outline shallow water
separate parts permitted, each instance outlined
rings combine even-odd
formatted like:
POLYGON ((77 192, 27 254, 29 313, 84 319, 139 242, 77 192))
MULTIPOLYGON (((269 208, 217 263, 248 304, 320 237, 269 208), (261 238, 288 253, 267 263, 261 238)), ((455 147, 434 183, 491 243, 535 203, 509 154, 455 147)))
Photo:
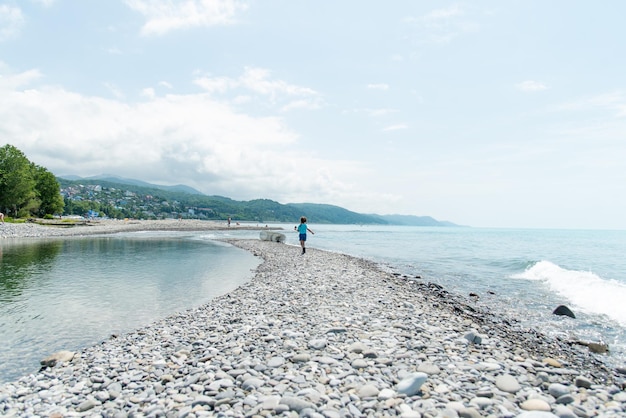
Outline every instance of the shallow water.
POLYGON ((228 292, 250 279, 260 260, 247 252, 224 243, 212 240, 199 233, 151 233, 122 234, 83 238, 36 240, 7 240, 0 243, 0 381, 8 381, 37 370, 40 360, 52 353, 64 349, 73 350, 102 341, 111 335, 126 332, 149 324, 170 314, 198 306, 214 297, 228 292))

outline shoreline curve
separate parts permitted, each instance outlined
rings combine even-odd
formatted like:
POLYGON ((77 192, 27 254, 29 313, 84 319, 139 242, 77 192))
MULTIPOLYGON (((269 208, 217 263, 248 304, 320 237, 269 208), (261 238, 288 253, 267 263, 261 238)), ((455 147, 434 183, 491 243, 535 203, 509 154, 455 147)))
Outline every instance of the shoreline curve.
MULTIPOLYGON (((533 411, 556 416, 626 416, 625 371, 608 369, 594 355, 529 329, 520 328, 514 321, 475 308, 463 298, 447 292, 439 286, 395 277, 368 260, 309 248, 305 255, 285 244, 252 240, 227 240, 232 244, 264 258, 250 282, 202 306, 173 315, 143 328, 84 349, 52 366, 18 380, 0 385, 0 416, 267 416, 271 415, 329 417, 354 416, 522 416, 533 411)), ((123 232, 114 228, 89 229, 87 234, 123 232)), ((175 228, 163 224, 149 228, 175 228)))

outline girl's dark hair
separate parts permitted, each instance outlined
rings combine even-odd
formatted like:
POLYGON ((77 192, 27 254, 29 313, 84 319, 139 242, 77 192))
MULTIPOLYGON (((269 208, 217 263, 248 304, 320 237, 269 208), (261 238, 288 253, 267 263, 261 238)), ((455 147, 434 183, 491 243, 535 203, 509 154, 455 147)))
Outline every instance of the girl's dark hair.
POLYGON ((300 223, 306 223, 307 220, 306 217, 301 217, 300 221, 302 222, 300 223))

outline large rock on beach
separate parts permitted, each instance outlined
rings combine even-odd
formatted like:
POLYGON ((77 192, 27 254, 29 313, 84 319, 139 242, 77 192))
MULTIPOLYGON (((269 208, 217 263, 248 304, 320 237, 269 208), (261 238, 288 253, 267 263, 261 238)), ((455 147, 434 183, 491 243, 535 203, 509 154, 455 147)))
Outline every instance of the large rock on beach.
POLYGON ((564 305, 559 305, 553 312, 553 314, 561 316, 567 316, 572 318, 576 318, 574 314, 568 307, 564 305))
POLYGON ((67 362, 71 361, 74 357, 75 353, 71 351, 64 350, 55 353, 41 360, 40 363, 42 367, 53 367, 59 363, 67 362))
POLYGON ((264 241, 280 242, 281 243, 285 242, 286 238, 285 234, 279 232, 271 231, 261 231, 260 234, 260 239, 264 241))
POLYGON ((594 353, 605 354, 609 352, 609 348, 607 344, 601 343, 589 343, 588 346, 589 350, 594 353))

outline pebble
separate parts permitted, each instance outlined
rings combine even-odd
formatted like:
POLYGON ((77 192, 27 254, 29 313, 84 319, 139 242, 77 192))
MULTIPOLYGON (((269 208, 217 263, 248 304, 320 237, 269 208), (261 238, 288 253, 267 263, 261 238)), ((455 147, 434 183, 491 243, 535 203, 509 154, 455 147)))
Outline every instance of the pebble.
POLYGON ((548 386, 548 391, 553 397, 558 398, 564 395, 568 395, 570 391, 569 387, 562 384, 557 383, 553 383, 548 386))
POLYGON ((575 380, 575 385, 580 388, 584 388, 589 389, 591 388, 593 383, 587 378, 583 376, 577 376, 575 380))
POLYGON ((549 403, 541 399, 533 398, 535 399, 530 399, 526 400, 520 405, 522 409, 526 410, 535 411, 551 411, 551 407, 549 403))
POLYGON ((420 364, 418 367, 418 371, 421 372, 428 374, 428 375, 432 375, 440 373, 440 368, 436 365, 432 363, 428 362, 427 362, 420 364))
POLYGON ((200 307, 176 314, 134 332, 76 351, 37 373, 0 385, 0 416, 82 417, 267 417, 271 416, 327 418, 393 416, 426 418, 437 417, 451 418, 508 417, 535 418, 612 417, 626 416, 626 397, 623 390, 624 371, 605 369, 590 353, 577 350, 483 310, 459 312, 457 305, 468 302, 426 282, 406 280, 385 272, 373 262, 310 248, 305 255, 300 255, 297 247, 265 241, 241 240, 232 243, 265 258, 249 283, 200 307))
POLYGON ((378 389, 375 385, 371 384, 366 384, 359 389, 358 394, 360 398, 362 398, 377 397, 380 391, 378 389))
POLYGON ((521 386, 516 379, 516 378, 508 374, 503 375, 495 377, 495 383, 497 388, 505 392, 511 393, 515 393, 521 390, 521 386))
POLYGON ((422 385, 425 383, 428 378, 427 374, 422 372, 418 372, 411 375, 405 378, 397 384, 396 390, 401 393, 411 396, 418 394, 422 385))

